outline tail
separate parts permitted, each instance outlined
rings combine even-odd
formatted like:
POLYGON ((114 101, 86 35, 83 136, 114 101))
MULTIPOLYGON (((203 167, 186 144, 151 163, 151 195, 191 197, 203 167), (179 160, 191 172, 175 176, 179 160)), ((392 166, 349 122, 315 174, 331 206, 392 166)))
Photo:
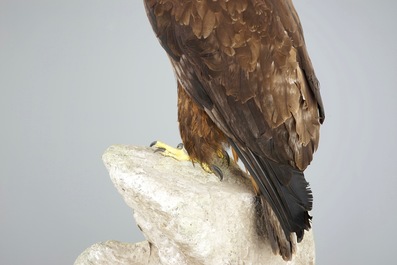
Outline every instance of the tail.
POLYGON ((259 156, 248 149, 243 149, 230 140, 231 145, 237 153, 239 157, 247 168, 259 190, 256 199, 257 223, 258 233, 261 235, 267 234, 275 254, 279 254, 286 260, 290 260, 295 250, 295 241, 300 242, 303 238, 304 234, 304 230, 309 230, 311 227, 310 221, 311 217, 308 213, 312 208, 312 194, 303 173, 289 165, 285 165, 277 163, 265 157, 259 156))

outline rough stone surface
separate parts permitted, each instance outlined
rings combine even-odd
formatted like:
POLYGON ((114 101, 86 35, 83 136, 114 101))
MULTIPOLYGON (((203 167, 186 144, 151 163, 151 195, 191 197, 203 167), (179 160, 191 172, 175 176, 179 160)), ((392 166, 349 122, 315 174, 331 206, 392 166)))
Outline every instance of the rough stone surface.
POLYGON ((207 174, 199 165, 193 166, 191 162, 180 162, 153 152, 151 148, 119 145, 114 145, 107 149, 103 157, 104 162, 115 186, 126 202, 134 211, 134 216, 138 225, 148 241, 135 244, 123 243, 112 241, 96 244, 82 253, 76 261, 75 265, 90 264, 154 264, 168 265, 175 264, 187 265, 204 264, 212 265, 219 264, 269 264, 273 265, 284 264, 309 265, 315 263, 315 250, 312 232, 305 233, 304 240, 298 244, 298 249, 292 261, 286 262, 278 255, 274 255, 266 239, 258 237, 255 231, 255 223, 253 203, 253 194, 246 179, 226 174, 222 182, 213 174, 207 174))
POLYGON ((77 259, 74 264, 77 265, 147 265, 155 265, 160 264, 155 247, 150 247, 150 245, 147 241, 134 244, 115 241, 107 241, 95 244, 83 252, 77 259))

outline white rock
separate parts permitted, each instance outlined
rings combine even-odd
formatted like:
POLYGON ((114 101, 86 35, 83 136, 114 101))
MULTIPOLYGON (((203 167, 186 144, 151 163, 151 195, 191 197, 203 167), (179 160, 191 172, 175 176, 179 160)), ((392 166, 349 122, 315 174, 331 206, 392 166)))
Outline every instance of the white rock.
POLYGON ((134 244, 126 243, 115 241, 108 241, 95 244, 83 252, 77 259, 74 264, 77 265, 142 265, 155 265, 160 264, 154 248, 152 246, 152 253, 151 248, 149 242, 142 242, 134 244))
POLYGON ((112 241, 96 244, 82 253, 76 261, 74 265, 91 264, 134 264, 189 265, 202 264, 206 265, 231 264, 272 264, 287 264, 306 265, 315 263, 315 250, 312 232, 306 232, 304 239, 298 246, 297 252, 292 261, 286 262, 278 255, 274 255, 268 242, 264 239, 257 236, 255 229, 255 219, 253 203, 253 193, 246 180, 240 177, 225 175, 222 182, 213 174, 207 174, 198 164, 194 167, 191 162, 180 162, 153 152, 151 148, 116 145, 110 147, 103 156, 104 162, 117 189, 123 197, 125 201, 134 211, 134 216, 138 225, 149 243, 128 244, 112 241))

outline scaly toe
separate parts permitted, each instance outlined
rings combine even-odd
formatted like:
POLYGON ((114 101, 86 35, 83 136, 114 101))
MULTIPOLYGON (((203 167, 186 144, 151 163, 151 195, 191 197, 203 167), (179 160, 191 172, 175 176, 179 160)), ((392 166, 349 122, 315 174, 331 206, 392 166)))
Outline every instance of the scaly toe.
POLYGON ((156 148, 154 152, 159 152, 164 156, 171 157, 179 161, 189 161, 190 159, 189 155, 187 154, 183 148, 183 144, 182 146, 178 145, 177 148, 172 147, 166 144, 159 141, 155 141, 150 144, 150 147, 154 147, 156 148))

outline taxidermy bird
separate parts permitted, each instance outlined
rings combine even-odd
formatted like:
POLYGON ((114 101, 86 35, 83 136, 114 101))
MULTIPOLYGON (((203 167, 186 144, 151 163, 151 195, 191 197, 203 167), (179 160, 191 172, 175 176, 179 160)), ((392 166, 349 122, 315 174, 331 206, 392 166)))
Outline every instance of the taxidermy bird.
POLYGON ((202 165, 205 170, 223 175, 216 163, 217 159, 227 159, 227 149, 231 148, 235 157, 241 160, 249 173, 256 196, 257 225, 259 234, 269 239, 274 253, 286 260, 291 259, 298 243, 304 236, 304 231, 311 229, 311 217, 308 212, 312 209, 313 196, 303 173, 311 161, 319 141, 319 128, 325 117, 318 81, 306 49, 300 21, 291 0, 144 0, 146 11, 154 31, 171 62, 177 79, 178 99, 178 116, 181 138, 187 154, 178 149, 174 149, 160 142, 153 143, 166 154, 179 159, 189 159, 202 165))

